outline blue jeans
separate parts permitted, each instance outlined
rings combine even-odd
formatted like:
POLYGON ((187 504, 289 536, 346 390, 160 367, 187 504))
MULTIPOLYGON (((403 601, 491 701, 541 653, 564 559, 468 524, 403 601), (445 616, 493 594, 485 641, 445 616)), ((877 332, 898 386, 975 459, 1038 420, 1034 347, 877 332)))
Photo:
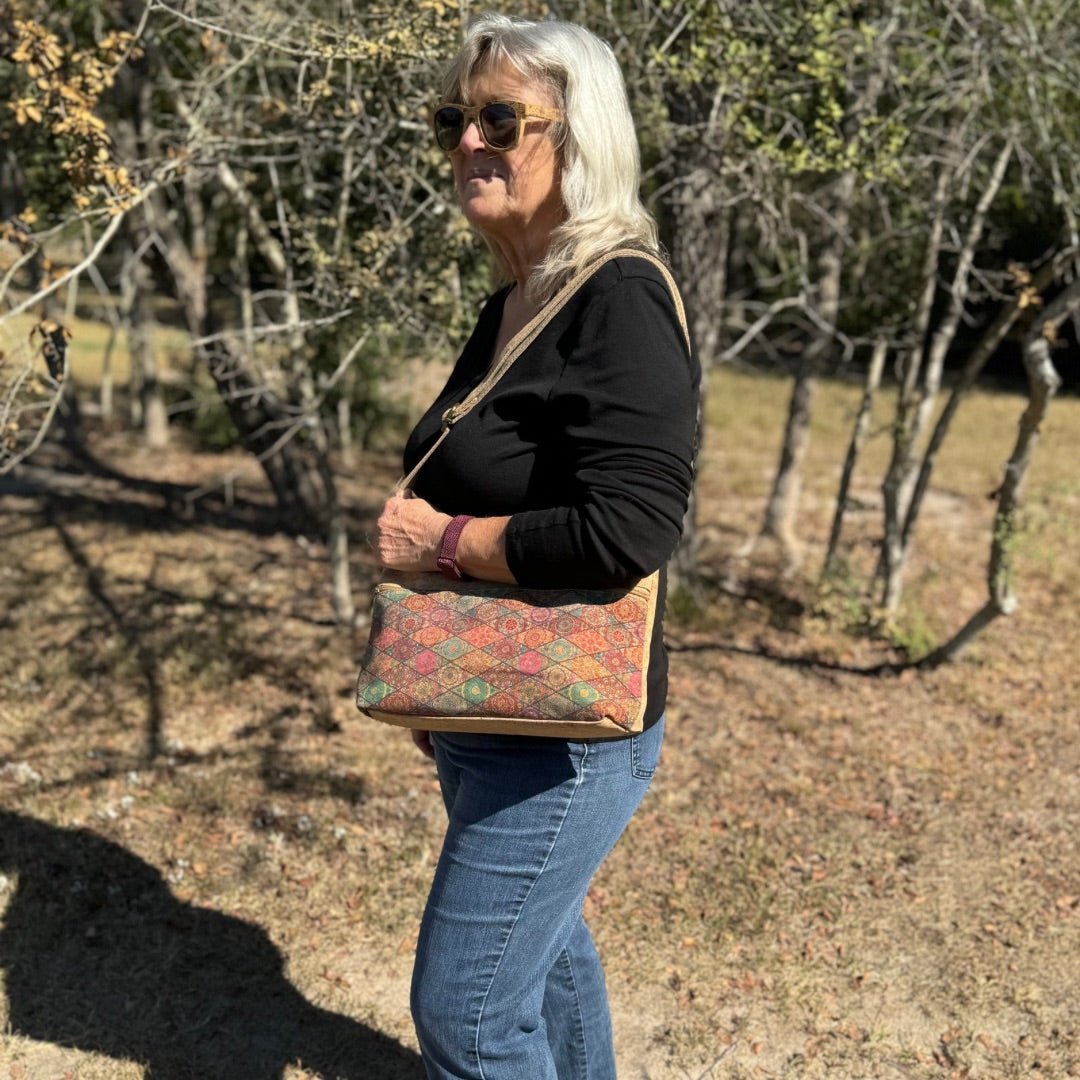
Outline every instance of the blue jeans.
POLYGON ((589 882, 618 839, 646 791, 660 756, 664 719, 645 732, 625 739, 579 742, 515 736, 433 733, 432 737, 449 826, 420 930, 412 989, 412 1010, 428 1080, 614 1080, 616 1072, 603 971, 581 911, 589 882))

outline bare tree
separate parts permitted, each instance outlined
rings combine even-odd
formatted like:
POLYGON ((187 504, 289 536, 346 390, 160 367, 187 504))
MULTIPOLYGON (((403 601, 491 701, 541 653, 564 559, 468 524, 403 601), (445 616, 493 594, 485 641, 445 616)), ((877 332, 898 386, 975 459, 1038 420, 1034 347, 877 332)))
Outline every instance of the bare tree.
POLYGON ((999 193, 1014 146, 1008 138, 998 153, 967 224, 949 289, 947 310, 934 327, 924 365, 923 341, 930 327, 930 313, 936 289, 941 251, 940 247, 948 193, 961 180, 960 170, 968 167, 964 162, 940 170, 935 201, 936 209, 926 253, 923 288, 915 328, 915 342, 904 355, 893 437, 893 453, 883 485, 885 517, 880 573, 882 580, 881 606, 887 617, 895 614, 901 598, 903 568, 911 531, 904 528, 918 471, 918 447, 937 400, 946 356, 955 338, 970 288, 975 254, 983 234, 987 213, 999 193))
POLYGON ((988 600, 948 641, 925 657, 919 666, 935 667, 958 656, 978 633, 996 619, 1012 613, 1019 602, 1015 584, 1014 553, 1019 537, 1023 484, 1038 437, 1040 428, 1052 399, 1060 385, 1060 378, 1049 355, 1062 323, 1080 309, 1080 278, 1076 278, 1047 308, 1044 314, 1036 319, 1024 338, 1023 357, 1029 384, 1029 402, 1020 418, 1016 443, 1005 467, 1003 481, 998 491, 987 576, 988 600))
MULTIPOLYGON (((445 342, 470 321, 468 305, 460 302, 463 267, 473 293, 483 277, 462 222, 444 209, 443 159, 424 136, 425 110, 439 52, 453 47, 459 13, 428 0, 389 21, 383 11, 290 0, 272 7, 261 0, 182 6, 101 1, 100 24, 126 27, 107 36, 100 49, 116 70, 78 61, 70 12, 27 0, 39 12, 41 24, 13 21, 8 37, 22 74, 15 119, 28 133, 66 122, 65 137, 75 137, 72 161, 76 210, 105 202, 112 217, 68 280, 107 256, 118 267, 139 394, 133 402, 153 441, 165 439, 159 360, 153 347, 149 290, 163 287, 179 302, 201 369, 209 374, 240 437, 261 463, 282 512, 301 528, 326 535, 333 568, 335 610, 343 622, 354 617, 348 579, 347 529, 330 464, 330 417, 337 416, 348 440, 353 416, 346 393, 376 396, 382 372, 374 370, 364 344, 380 334, 445 342), (62 114, 62 91, 40 86, 54 77, 74 84, 88 108, 76 132, 62 114), (116 87, 102 120, 95 86, 114 87, 117 71, 134 58, 116 87)), ((60 285, 44 282, 16 301, 9 315, 39 304, 60 285)), ((27 259, 37 258, 43 237, 30 238, 27 259)), ((95 283, 113 290, 95 266, 95 283)))

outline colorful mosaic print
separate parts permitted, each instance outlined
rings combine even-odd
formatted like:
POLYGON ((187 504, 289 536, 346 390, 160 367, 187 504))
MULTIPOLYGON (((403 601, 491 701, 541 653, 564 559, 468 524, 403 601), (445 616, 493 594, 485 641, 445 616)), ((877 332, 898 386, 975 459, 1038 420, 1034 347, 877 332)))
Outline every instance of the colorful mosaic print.
POLYGON ((361 669, 357 698, 358 707, 405 715, 519 717, 527 719, 593 722, 608 720, 630 731, 642 710, 642 682, 653 589, 645 582, 630 591, 532 590, 481 582, 452 583, 438 575, 415 575, 407 585, 386 582, 376 587, 369 644, 361 669))

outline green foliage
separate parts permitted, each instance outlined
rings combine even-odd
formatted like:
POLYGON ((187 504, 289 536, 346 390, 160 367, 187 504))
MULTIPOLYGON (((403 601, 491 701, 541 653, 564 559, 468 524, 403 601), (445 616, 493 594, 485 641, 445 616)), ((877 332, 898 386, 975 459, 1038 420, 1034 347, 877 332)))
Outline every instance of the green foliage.
MULTIPOLYGON (((649 51, 652 72, 666 88, 667 96, 698 104, 686 127, 686 137, 701 126, 701 110, 716 115, 717 133, 733 154, 763 155, 783 176, 821 175, 855 168, 868 180, 899 176, 899 153, 908 131, 893 118, 859 101, 871 71, 880 28, 847 4, 830 2, 818 4, 793 4, 765 11, 741 4, 704 4, 667 49, 655 42, 649 51)), ((688 6, 674 0, 660 6, 675 18, 688 6)))
POLYGON ((233 448, 239 444, 240 440, 239 434, 230 417, 226 405, 211 387, 203 384, 196 387, 194 394, 196 402, 196 409, 180 414, 183 421, 189 426, 199 448, 209 451, 218 452, 233 448))
POLYGON ((666 598, 665 617, 672 625, 691 630, 706 630, 712 627, 712 605, 708 601, 701 586, 696 590, 681 586, 670 590, 666 598))
POLYGON ((930 616, 918 606, 909 606, 906 610, 888 624, 885 630, 885 638, 910 661, 915 661, 932 653, 941 643, 941 637, 930 616))
POLYGON ((864 583, 845 560, 838 558, 830 573, 819 585, 816 599, 812 609, 812 616, 827 626, 857 637, 873 634, 880 627, 880 614, 868 598, 864 583))

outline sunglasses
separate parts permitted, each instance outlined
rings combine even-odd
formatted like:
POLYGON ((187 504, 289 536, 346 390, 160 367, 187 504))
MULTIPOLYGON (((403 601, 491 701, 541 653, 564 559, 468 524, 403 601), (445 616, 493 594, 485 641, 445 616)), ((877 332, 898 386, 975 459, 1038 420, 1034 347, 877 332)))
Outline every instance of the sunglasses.
POLYGON ((481 138, 486 148, 491 151, 504 152, 516 148, 521 140, 527 121, 532 118, 554 121, 561 120, 561 113, 550 108, 513 101, 487 103, 482 106, 469 106, 454 104, 445 104, 436 109, 433 116, 433 123, 436 140, 440 148, 447 153, 455 151, 470 123, 476 121, 481 138))

